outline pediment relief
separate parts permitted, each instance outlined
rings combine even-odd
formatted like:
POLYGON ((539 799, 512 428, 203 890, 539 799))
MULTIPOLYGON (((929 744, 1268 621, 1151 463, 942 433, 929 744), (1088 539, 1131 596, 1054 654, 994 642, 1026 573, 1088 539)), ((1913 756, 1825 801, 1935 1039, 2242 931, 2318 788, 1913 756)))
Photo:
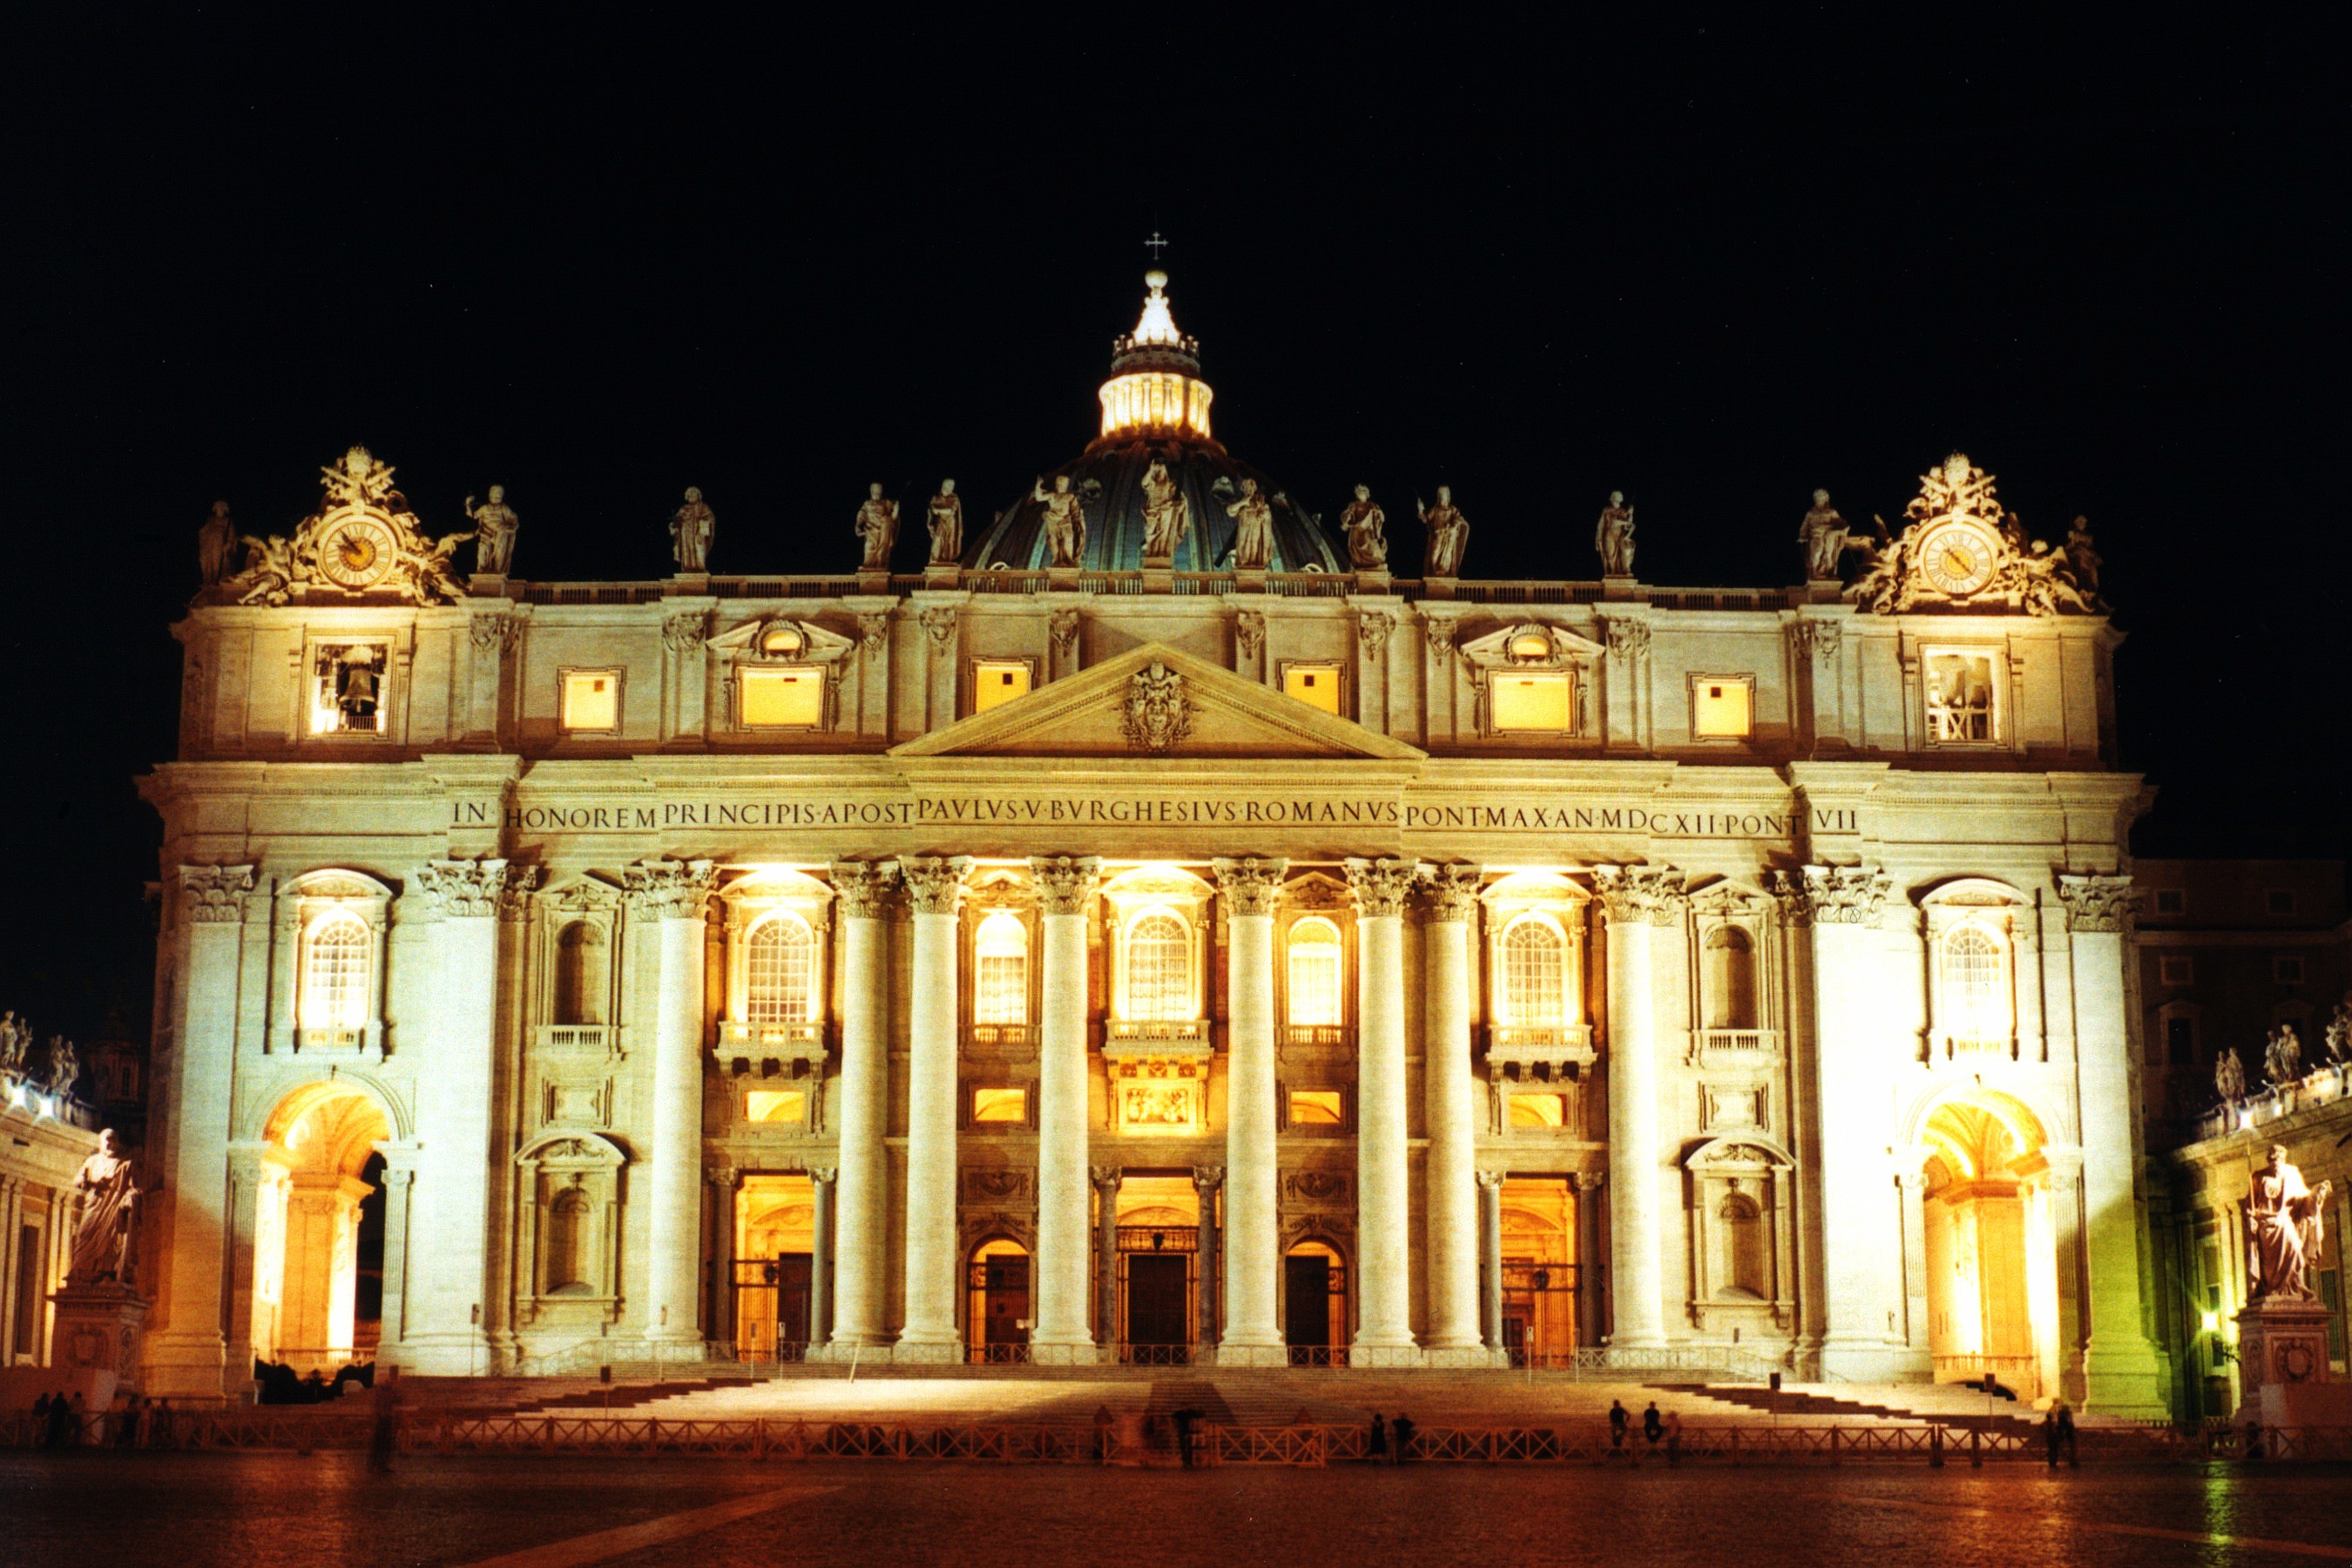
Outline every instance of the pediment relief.
POLYGON ((617 902, 618 889, 605 883, 583 878, 547 889, 541 895, 548 908, 563 911, 599 911, 611 910, 617 902))
POLYGON ((1986 878, 1962 878, 1939 884, 1922 896, 1919 901, 1928 907, 1997 909, 2030 907, 2032 900, 2024 893, 2008 884, 1986 878))
POLYGON ((548 1132, 524 1147, 516 1156, 518 1163, 534 1163, 543 1167, 559 1166, 615 1168, 628 1163, 627 1153, 611 1140, 593 1132, 566 1130, 548 1132))
POLYGON ((894 756, 1087 756, 1138 759, 1229 757, 1418 760, 1426 754, 1416 748, 1331 715, 1167 645, 1155 643, 1137 647, 987 711, 894 747, 894 756))
POLYGON ((1355 907, 1354 896, 1345 883, 1318 870, 1298 876, 1284 885, 1281 895, 1283 905, 1292 910, 1323 912, 1340 911, 1353 913, 1355 907))
POLYGON ((362 874, 337 869, 311 873, 290 879, 285 888, 288 893, 299 899, 343 901, 382 900, 392 897, 392 889, 362 874))
POLYGON ((1694 1171, 1748 1168, 1760 1171, 1767 1169, 1791 1170, 1795 1163, 1793 1156, 1775 1142, 1757 1133, 1745 1131, 1711 1140, 1694 1150, 1684 1160, 1685 1167, 1694 1171))
POLYGON ((1774 900, 1762 890, 1732 879, 1717 879, 1689 895, 1693 909, 1703 915, 1761 915, 1774 909, 1774 900))
POLYGON ((803 664, 837 662, 857 646, 853 638, 810 621, 782 616, 761 616, 710 637, 708 646, 724 657, 752 661, 803 664))
POLYGON ((1604 650, 1601 646, 1564 627, 1541 621, 1528 620, 1511 624, 1463 643, 1459 649, 1465 661, 1480 669, 1508 668, 1565 669, 1592 663, 1604 650))

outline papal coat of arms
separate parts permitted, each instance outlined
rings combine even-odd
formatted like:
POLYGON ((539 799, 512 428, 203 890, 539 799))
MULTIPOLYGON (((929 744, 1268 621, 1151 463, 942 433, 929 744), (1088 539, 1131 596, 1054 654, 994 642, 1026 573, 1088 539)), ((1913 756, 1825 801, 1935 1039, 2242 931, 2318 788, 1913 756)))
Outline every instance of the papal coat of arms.
POLYGON ((1157 660, 1130 678, 1129 692, 1122 708, 1122 731, 1130 746, 1154 753, 1166 752, 1182 740, 1190 731, 1193 714, 1183 677, 1157 660))

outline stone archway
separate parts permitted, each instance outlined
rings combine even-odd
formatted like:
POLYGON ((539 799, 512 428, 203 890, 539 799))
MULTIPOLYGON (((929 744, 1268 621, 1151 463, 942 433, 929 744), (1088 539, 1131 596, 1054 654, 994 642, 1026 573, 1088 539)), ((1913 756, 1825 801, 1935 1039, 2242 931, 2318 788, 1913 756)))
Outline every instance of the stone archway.
POLYGON ((385 1110, 373 1096, 349 1082, 331 1081, 299 1086, 278 1101, 265 1123, 252 1234, 254 1237, 250 1352, 257 1359, 331 1376, 342 1365, 373 1359, 381 1335, 384 1231, 383 1159, 376 1146, 393 1136, 385 1110))

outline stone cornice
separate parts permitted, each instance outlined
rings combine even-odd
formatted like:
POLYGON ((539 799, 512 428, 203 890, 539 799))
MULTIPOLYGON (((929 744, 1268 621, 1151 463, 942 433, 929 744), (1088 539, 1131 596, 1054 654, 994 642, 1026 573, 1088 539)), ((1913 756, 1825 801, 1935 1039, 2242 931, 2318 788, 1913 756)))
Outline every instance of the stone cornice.
POLYGON ((1271 916, 1287 872, 1287 861, 1280 858, 1251 858, 1213 859, 1212 868, 1227 902, 1229 917, 1271 916))
POLYGON ((1100 879, 1100 861, 1093 857, 1078 858, 1064 857, 1033 857, 1029 862, 1044 915, 1082 915, 1100 879))

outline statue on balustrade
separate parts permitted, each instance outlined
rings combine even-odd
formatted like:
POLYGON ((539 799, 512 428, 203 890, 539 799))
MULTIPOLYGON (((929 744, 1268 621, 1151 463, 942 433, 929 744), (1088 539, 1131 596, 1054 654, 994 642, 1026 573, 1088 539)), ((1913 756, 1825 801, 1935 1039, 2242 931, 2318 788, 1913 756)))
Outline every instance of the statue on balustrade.
POLYGON ((73 1185, 81 1205, 72 1234, 67 1281, 70 1287, 105 1283, 131 1286, 136 1266, 136 1225, 141 1194, 136 1183, 136 1168, 110 1127, 100 1133, 99 1148, 81 1164, 73 1185))
POLYGON ((2253 1172, 2242 1210, 2247 1246, 2251 1303, 2273 1298, 2308 1300, 2314 1296, 2305 1280, 2309 1260, 2319 1251, 2323 1238, 2323 1216, 2333 1185, 2324 1181, 2315 1190, 2308 1187, 2297 1167, 2288 1162, 2285 1146, 2273 1144, 2268 1152, 2268 1164, 2253 1172))
POLYGON ((677 573, 682 575, 699 575, 708 573, 708 556, 715 532, 715 515, 698 487, 688 487, 684 493, 684 504, 673 514, 668 525, 677 573))
POLYGON ((2291 1024, 2283 1024, 2267 1037, 2263 1059, 2265 1078, 2273 1088, 2283 1088, 2298 1080, 2301 1076, 2301 1046, 2291 1024))
POLYGON ((2352 994, 2340 1000, 2325 1031, 2324 1041, 2329 1064, 2341 1066, 2352 1062, 2352 994))
POLYGON ((1595 544, 1605 577, 1632 577, 1634 573, 1634 508, 1625 505, 1622 491, 1612 491, 1596 524, 1595 544))
POLYGON ((1813 504, 1801 521, 1799 539, 1804 547, 1808 580, 1815 582, 1827 582, 1838 579, 1843 556, 1849 548, 1850 526, 1832 504, 1829 491, 1817 489, 1813 493, 1813 504))
POLYGON ((962 501, 955 492, 955 481, 950 478, 942 480, 940 490, 929 500, 927 514, 927 525, 930 544, 929 562, 930 565, 951 565, 960 563, 962 539, 962 501))
POLYGON ((1161 459, 1155 457, 1139 482, 1145 500, 1143 513, 1145 531, 1142 553, 1148 560, 1163 561, 1172 559, 1175 550, 1191 531, 1191 504, 1161 459))
POLYGON ((60 1097, 70 1097, 80 1076, 80 1067, 77 1050, 72 1043, 60 1035, 53 1036, 50 1041, 47 1087, 51 1094, 60 1097))
POLYGON ((472 496, 466 497, 465 513, 474 522, 478 546, 476 563, 478 574, 501 576, 508 573, 519 524, 519 515, 504 502, 505 492, 502 484, 490 485, 487 502, 478 508, 472 496))
POLYGON ((2227 1047, 2220 1054, 2215 1065, 2215 1087, 2221 1102, 2226 1106, 2243 1099, 2246 1086, 2243 1065, 2234 1047, 2227 1047))
POLYGON ((1072 569, 1082 565, 1086 544, 1087 523, 1080 497, 1072 491, 1067 474, 1056 476, 1049 492, 1041 475, 1034 484, 1032 499, 1045 507, 1044 530, 1048 550, 1048 566, 1072 569))
POLYGON ((199 531, 200 568, 203 586, 215 586, 229 574, 234 563, 237 537, 228 501, 216 500, 199 531))
POLYGON ((882 483, 870 483, 868 499, 861 505, 855 521, 854 531, 865 546, 859 570, 868 573, 887 573, 898 529, 899 509, 897 501, 884 498, 882 483))
POLYGON ((1228 516, 1235 521, 1235 531, 1231 549, 1235 570, 1265 570, 1270 563, 1273 541, 1273 521, 1270 503, 1260 493, 1256 479, 1244 476, 1240 481, 1240 499, 1226 508, 1228 516))
POLYGON ((1348 545, 1351 566, 1359 570, 1384 569, 1388 562, 1388 546, 1384 532, 1384 510, 1371 500, 1368 485, 1356 485, 1353 500, 1343 511, 1339 521, 1348 545))
POLYGON ((1416 497, 1416 513, 1427 534, 1423 575, 1433 578, 1458 577, 1466 545, 1469 524, 1461 510, 1454 504, 1450 486, 1439 485, 1436 490, 1437 500, 1433 506, 1423 507, 1416 497))
POLYGON ((26 1063, 26 1058, 33 1037, 29 1027, 18 1022, 12 1009, 0 1016, 0 1073, 22 1075, 26 1063))

